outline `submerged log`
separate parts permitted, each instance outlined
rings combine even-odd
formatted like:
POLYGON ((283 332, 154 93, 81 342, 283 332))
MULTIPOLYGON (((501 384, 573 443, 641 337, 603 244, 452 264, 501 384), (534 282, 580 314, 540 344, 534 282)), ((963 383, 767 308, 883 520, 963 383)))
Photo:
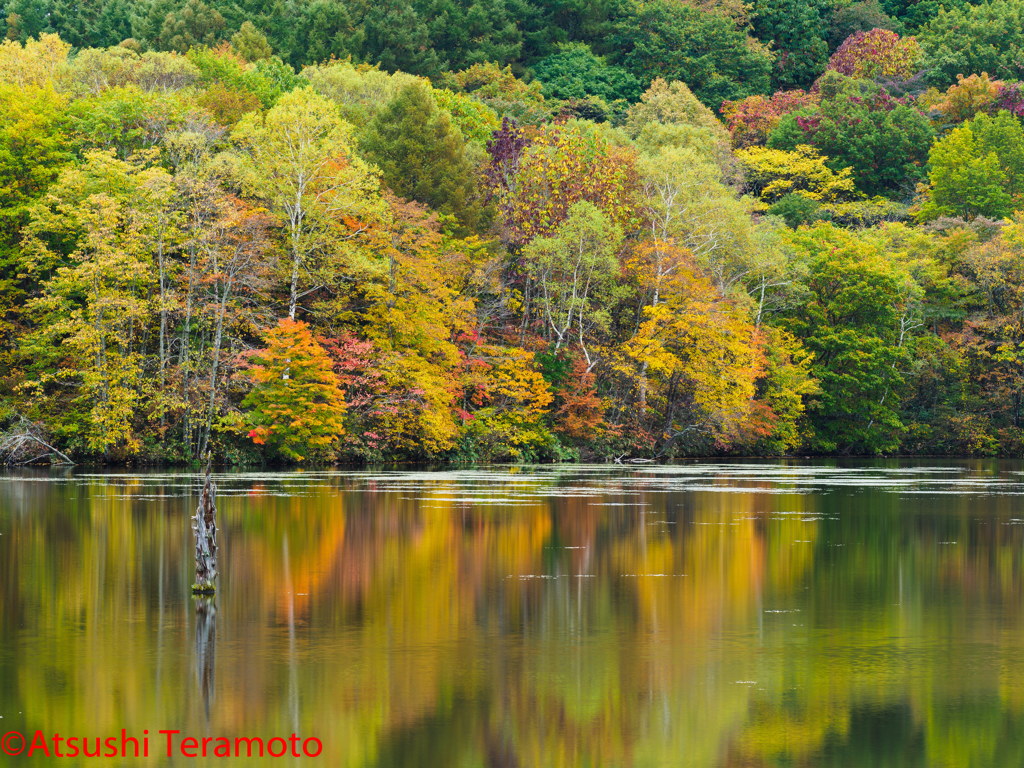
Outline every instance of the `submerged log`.
POLYGON ((196 514, 191 520, 196 543, 195 558, 195 581, 191 587, 194 594, 213 594, 215 590, 215 581, 217 574, 216 509, 215 502, 216 487, 212 481, 208 467, 196 514))

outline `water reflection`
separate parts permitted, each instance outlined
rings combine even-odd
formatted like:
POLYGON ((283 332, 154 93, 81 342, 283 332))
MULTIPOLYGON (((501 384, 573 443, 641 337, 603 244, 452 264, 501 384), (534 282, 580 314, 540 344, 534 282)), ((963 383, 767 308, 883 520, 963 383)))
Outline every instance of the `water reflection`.
POLYGON ((196 605, 195 652, 197 689, 202 702, 206 721, 209 724, 211 705, 214 696, 215 682, 216 650, 216 604, 214 598, 203 596, 192 597, 196 605))
MULTIPOLYGON (((1024 763, 1023 476, 1018 465, 987 463, 832 465, 699 464, 631 469, 592 467, 445 472, 243 474, 218 476, 221 580, 216 606, 191 600, 192 539, 187 519, 195 507, 195 477, 173 474, 25 475, 0 479, 0 712, 3 728, 91 736, 175 729, 192 736, 316 736, 324 743, 321 764, 335 766, 911 766, 1015 766, 1024 763)), ((44 757, 20 759, 20 765, 49 764, 44 757)))

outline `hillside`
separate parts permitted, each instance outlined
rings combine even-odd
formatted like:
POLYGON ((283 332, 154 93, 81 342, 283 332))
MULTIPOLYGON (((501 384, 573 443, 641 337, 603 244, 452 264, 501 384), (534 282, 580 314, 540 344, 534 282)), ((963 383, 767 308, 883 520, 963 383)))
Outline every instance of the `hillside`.
POLYGON ((1024 59, 1024 0, 924 2, 530 2, 526 0, 237 3, 9 1, 4 5, 0 54, 0 436, 0 460, 32 460, 42 442, 81 462, 267 461, 544 461, 720 455, 855 454, 1024 455, 1024 59))

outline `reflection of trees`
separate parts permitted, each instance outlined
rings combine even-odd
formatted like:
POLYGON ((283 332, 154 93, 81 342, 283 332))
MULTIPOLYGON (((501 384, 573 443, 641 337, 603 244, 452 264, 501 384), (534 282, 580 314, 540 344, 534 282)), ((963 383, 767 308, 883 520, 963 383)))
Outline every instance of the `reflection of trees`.
POLYGON ((470 493, 450 479, 423 480, 421 490, 366 489, 360 480, 296 476, 290 481, 224 482, 218 502, 223 531, 215 698, 208 727, 191 681, 189 648, 203 635, 190 614, 190 539, 187 498, 154 499, 161 482, 119 478, 108 483, 34 485, 30 503, 0 497, 1 546, 0 569, 0 661, 0 709, 28 712, 26 726, 89 733, 161 727, 206 734, 290 733, 294 726, 321 739, 330 765, 695 765, 856 765, 884 742, 908 762, 935 766, 1019 764, 1024 709, 1021 584, 1024 529, 1011 502, 992 496, 980 512, 977 497, 902 497, 870 490, 827 496, 705 491, 640 495, 625 487, 586 497, 565 495, 564 483, 519 485, 513 505, 460 503, 470 493), (555 489, 557 497, 526 493, 555 489))

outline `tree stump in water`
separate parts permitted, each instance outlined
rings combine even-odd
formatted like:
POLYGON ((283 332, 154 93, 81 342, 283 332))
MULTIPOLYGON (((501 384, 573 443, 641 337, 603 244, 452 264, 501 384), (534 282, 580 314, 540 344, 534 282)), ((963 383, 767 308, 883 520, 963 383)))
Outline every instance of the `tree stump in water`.
POLYGON ((195 559, 196 575, 192 588, 193 594, 215 594, 215 581, 217 573, 216 513, 215 498, 216 488, 211 479, 210 471, 208 467, 196 514, 192 519, 196 545, 195 559))

